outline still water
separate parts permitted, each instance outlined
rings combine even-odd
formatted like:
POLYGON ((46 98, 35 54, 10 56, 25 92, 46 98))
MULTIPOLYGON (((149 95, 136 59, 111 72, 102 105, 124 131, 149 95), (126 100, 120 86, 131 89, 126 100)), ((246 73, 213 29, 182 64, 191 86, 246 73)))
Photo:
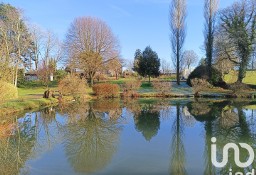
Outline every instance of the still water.
MULTIPOLYGON (((250 172, 256 165, 256 160, 250 167, 242 168, 237 167, 234 161, 234 152, 229 152, 229 160, 226 166, 222 168, 215 168, 211 161, 211 137, 217 137, 218 158, 222 158, 222 147, 228 143, 246 143, 255 149, 256 139, 256 115, 254 110, 256 103, 251 101, 231 101, 218 99, 180 100, 144 99, 119 101, 121 100, 100 100, 92 102, 79 104, 67 104, 19 116, 7 117, 0 126, 0 174, 7 175, 25 174, 42 175, 96 174, 103 175, 107 174, 128 175, 152 174, 161 175, 167 174, 180 175, 187 174, 194 175, 229 174, 230 170, 243 173, 250 172)), ((247 151, 240 149, 240 161, 246 161, 249 155, 247 151)))

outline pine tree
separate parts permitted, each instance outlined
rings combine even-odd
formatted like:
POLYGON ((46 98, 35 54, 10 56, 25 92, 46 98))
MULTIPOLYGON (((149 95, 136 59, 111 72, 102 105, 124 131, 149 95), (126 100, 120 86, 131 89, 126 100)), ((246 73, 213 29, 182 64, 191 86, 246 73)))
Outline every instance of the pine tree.
POLYGON ((138 71, 139 75, 143 76, 144 77, 148 76, 150 82, 151 77, 155 77, 159 76, 160 60, 156 52, 152 50, 150 46, 149 46, 147 47, 146 47, 142 54, 143 55, 139 57, 138 62, 138 71))

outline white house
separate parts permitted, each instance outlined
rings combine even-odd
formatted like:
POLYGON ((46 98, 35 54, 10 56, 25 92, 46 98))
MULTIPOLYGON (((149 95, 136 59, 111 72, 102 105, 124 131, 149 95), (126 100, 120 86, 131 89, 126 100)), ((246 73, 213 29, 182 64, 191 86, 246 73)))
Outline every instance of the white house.
POLYGON ((185 68, 182 72, 182 77, 185 79, 187 79, 190 74, 194 69, 195 68, 189 68, 191 69, 185 68))

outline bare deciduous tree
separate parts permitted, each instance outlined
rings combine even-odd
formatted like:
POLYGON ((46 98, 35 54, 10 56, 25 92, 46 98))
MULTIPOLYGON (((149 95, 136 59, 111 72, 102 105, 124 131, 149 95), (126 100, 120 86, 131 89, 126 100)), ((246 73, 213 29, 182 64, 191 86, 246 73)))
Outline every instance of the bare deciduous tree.
MULTIPOLYGON (((36 54, 38 51, 38 57, 39 58, 35 59, 36 64, 40 63, 37 71, 38 73, 39 78, 44 84, 44 85, 48 86, 48 84, 51 79, 56 71, 58 62, 60 62, 62 57, 62 45, 58 38, 53 32, 49 31, 46 32, 42 31, 39 33, 41 38, 38 41, 39 38, 34 38, 37 39, 33 42, 38 42, 37 45, 37 49, 41 49, 34 53, 36 54)), ((39 36, 35 36, 38 37, 40 37, 39 36)))
POLYGON ((47 31, 45 35, 45 40, 43 44, 42 55, 42 61, 45 62, 45 63, 50 70, 51 75, 52 74, 56 71, 57 67, 57 63, 61 60, 62 56, 62 45, 58 38, 53 32, 47 31))
POLYGON ((67 33, 65 46, 66 48, 68 59, 69 57, 68 63, 74 68, 79 68, 84 70, 88 77, 92 86, 94 77, 97 71, 101 70, 101 67, 111 60, 119 57, 119 46, 118 42, 116 38, 113 34, 110 28, 106 23, 99 19, 91 17, 81 17, 74 20, 71 25, 67 33))
POLYGON ((118 58, 117 58, 110 60, 107 64, 107 69, 114 72, 116 79, 117 80, 118 78, 118 74, 119 76, 122 72, 122 64, 124 62, 120 59, 118 58))
POLYGON ((172 48, 173 56, 173 61, 174 65, 176 68, 176 73, 177 83, 179 86, 180 82, 180 74, 182 66, 179 64, 181 64, 182 54, 182 50, 184 43, 186 35, 186 26, 185 22, 186 16, 186 0, 172 0, 172 2, 170 6, 170 29, 171 33, 170 38, 172 48))
POLYGON ((167 74, 171 73, 171 67, 170 63, 165 60, 166 59, 161 59, 161 69, 163 70, 161 70, 163 74, 167 74))
MULTIPOLYGON (((40 55, 42 54, 41 51, 43 46, 43 42, 44 36, 45 38, 44 31, 42 29, 35 25, 31 25, 30 28, 30 32, 32 37, 33 43, 33 54, 34 52, 33 58, 34 56, 33 60, 35 63, 35 70, 38 70, 39 65, 40 55)), ((32 63, 29 63, 31 64, 30 67, 30 71, 32 68, 32 63)), ((32 60, 30 61, 32 62, 32 60)))
POLYGON ((205 26, 204 33, 205 41, 206 59, 207 64, 208 68, 208 72, 210 79, 212 76, 212 71, 213 53, 213 45, 214 41, 215 27, 217 12, 218 8, 219 0, 204 0, 204 10, 205 26))
POLYGON ((184 66, 188 68, 186 69, 190 69, 190 67, 196 63, 198 59, 198 55, 192 50, 186 50, 185 52, 184 50, 183 56, 184 66))
POLYGON ((231 42, 229 38, 227 36, 225 32, 223 32, 219 26, 217 30, 216 30, 214 42, 214 53, 213 51, 214 61, 213 59, 214 66, 222 75, 222 77, 226 74, 230 72, 236 66, 239 59, 237 57, 235 53, 235 51, 236 49, 230 44, 231 42))

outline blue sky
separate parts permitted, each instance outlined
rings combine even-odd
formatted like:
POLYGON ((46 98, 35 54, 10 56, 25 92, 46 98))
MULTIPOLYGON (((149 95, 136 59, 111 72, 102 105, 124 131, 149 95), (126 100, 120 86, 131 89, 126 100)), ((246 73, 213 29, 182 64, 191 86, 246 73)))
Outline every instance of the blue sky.
MULTIPOLYGON (((14 6, 22 9, 29 22, 39 25, 43 29, 51 30, 58 35, 60 39, 65 39, 65 35, 71 22, 77 17, 84 16, 92 16, 97 17, 103 20, 111 27, 113 32, 119 39, 121 47, 121 53, 123 58, 133 60, 135 50, 138 49, 144 50, 145 47, 149 45, 157 52, 159 57, 168 61, 171 62, 171 53, 169 37, 169 26, 168 17, 170 0, 87 0, 15 0, 3 0, 4 3, 9 3, 14 6)), ((203 37, 203 27, 204 23, 203 12, 203 4, 204 0, 187 0, 188 15, 187 18, 187 35, 184 50, 193 50, 201 57, 205 56, 202 50, 204 38, 203 37)), ((234 2, 234 0, 220 0, 220 8, 226 7, 234 2)))

